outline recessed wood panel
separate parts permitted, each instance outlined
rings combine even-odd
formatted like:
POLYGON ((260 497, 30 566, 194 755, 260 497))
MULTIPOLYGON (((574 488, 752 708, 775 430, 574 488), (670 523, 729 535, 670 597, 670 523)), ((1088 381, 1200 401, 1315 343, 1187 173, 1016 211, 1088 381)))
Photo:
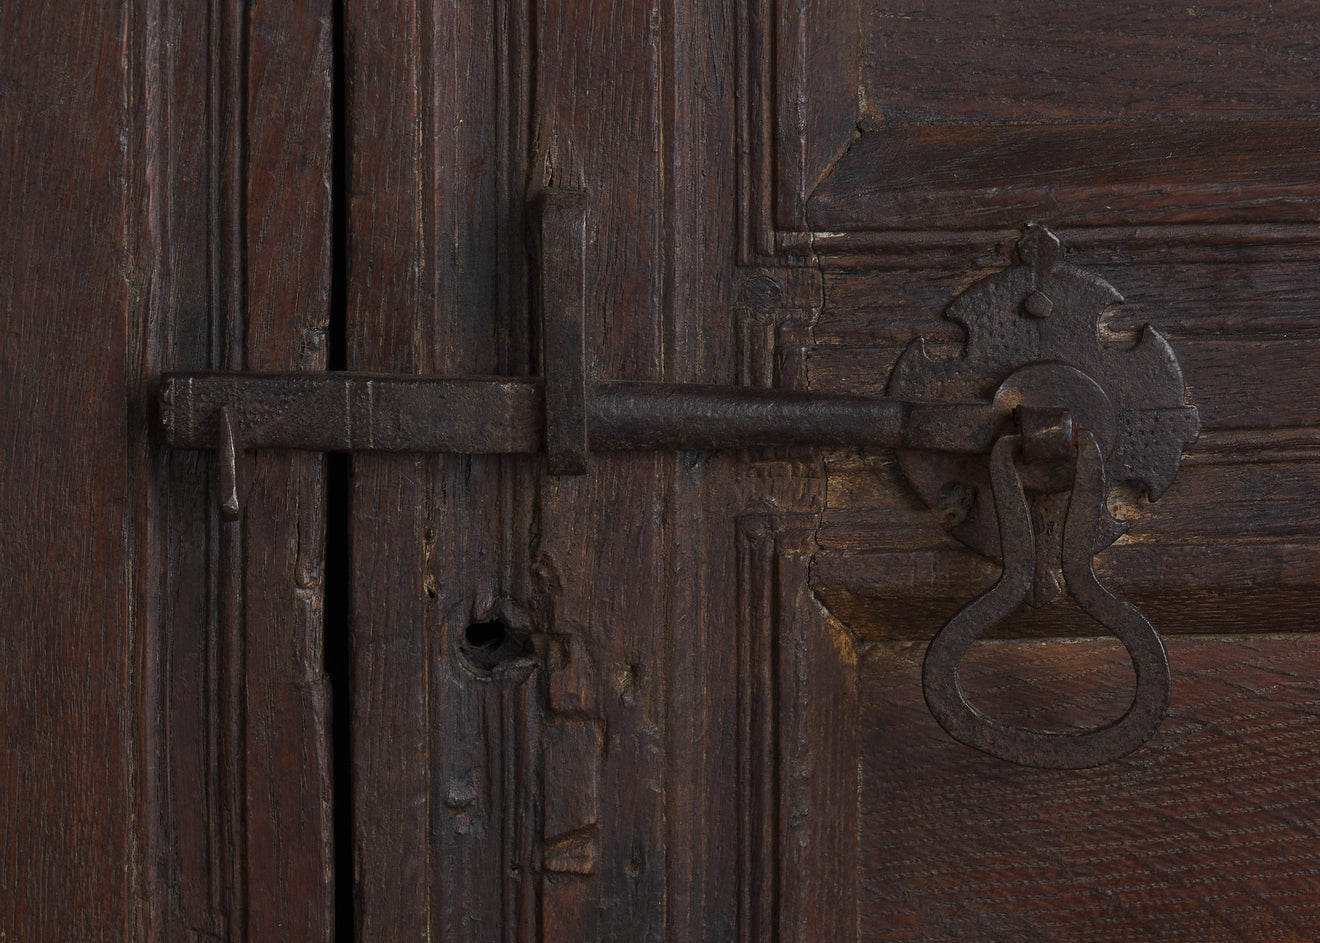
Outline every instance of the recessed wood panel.
MULTIPOLYGON (((1104 584, 1140 607, 1162 634, 1310 632, 1315 627, 1314 604, 1320 592, 1320 547, 1314 543, 1224 544, 1125 545, 1109 549, 1096 560, 1096 572, 1104 584)), ((998 567, 967 549, 949 548, 914 551, 820 552, 814 560, 811 574, 813 591, 830 612, 862 639, 929 639, 953 616, 997 580, 998 567)), ((1040 609, 1021 608, 988 634, 993 637, 1047 636, 1071 637, 1103 631, 1065 593, 1040 609)))
POLYGON ((870 0, 862 5, 862 76, 868 120, 902 123, 994 123, 1136 119, 1165 123, 1191 119, 1284 119, 1314 111, 1320 84, 1316 68, 1320 29, 1312 3, 1300 0, 1264 4, 1225 0, 1154 4, 1144 0, 1061 0, 1047 4, 1026 0, 919 3, 870 0))
MULTIPOLYGON (((860 939, 873 943, 996 940, 1188 941, 1313 941, 1320 930, 1320 900, 1315 896, 1319 751, 1315 679, 1320 673, 1320 640, 1305 638, 1174 639, 1169 646, 1175 681, 1170 715, 1149 744, 1121 761, 1088 771, 1028 770, 985 756, 949 739, 926 711, 920 690, 922 643, 877 644, 860 659, 861 811, 860 939)), ((1120 645, 1111 641, 1041 642, 982 642, 963 669, 964 683, 982 708, 1012 722, 1059 729, 1079 727, 1119 710, 1129 670, 1120 645)))
POLYGON ((1316 179, 1317 155, 1320 27, 1307 3, 1257 5, 1226 2, 1169 5, 1091 0, 1045 4, 1019 3, 861 4, 857 138, 820 179, 807 203, 805 219, 815 231, 996 228, 1038 219, 1061 225, 1133 226, 1152 223, 1314 222, 1320 215, 1316 179))
MULTIPOLYGON (((1267 260, 1240 258, 1240 264, 1182 258, 1156 259, 1120 243, 1103 252, 1072 247, 1073 234, 1065 233, 1069 261, 1096 273, 1120 290, 1126 302, 1111 309, 1106 318, 1107 334, 1130 335, 1149 322, 1174 343, 1189 335, 1230 336, 1312 335, 1320 333, 1320 256, 1314 249, 1305 260, 1289 260, 1282 249, 1272 249, 1267 260)), ((985 238, 978 254, 968 254, 943 266, 895 270, 826 268, 822 284, 824 305, 811 337, 817 346, 860 347, 905 344, 918 335, 946 342, 961 339, 962 328, 941 315, 952 299, 975 280, 1008 264, 1007 253, 997 252, 996 239, 985 238)), ((1236 256, 1247 256, 1249 249, 1245 245, 1233 251, 1236 256)))
POLYGON ((861 135, 809 200, 807 215, 813 228, 822 230, 995 228, 1036 221, 1073 225, 1135 226, 1144 223, 1300 223, 1320 220, 1319 152, 1320 122, 1298 120, 1269 122, 1223 121, 1156 123, 942 125, 887 127, 861 135))

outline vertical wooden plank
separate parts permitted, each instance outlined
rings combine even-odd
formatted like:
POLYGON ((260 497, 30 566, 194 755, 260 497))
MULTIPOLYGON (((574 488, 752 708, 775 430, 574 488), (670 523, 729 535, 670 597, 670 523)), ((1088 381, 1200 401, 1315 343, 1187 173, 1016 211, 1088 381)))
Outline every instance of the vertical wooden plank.
POLYGON ((129 321, 135 314, 131 220, 138 196, 129 162, 130 49, 125 43, 131 8, 126 2, 84 3, 59 1, 40 5, 7 4, 0 11, 0 149, 5 170, 0 180, 0 513, 0 672, 0 937, 9 940, 126 940, 133 906, 131 744, 133 612, 130 556, 134 532, 127 435, 143 421, 130 397, 138 379, 129 364, 129 321))
POLYGON ((779 542, 774 581, 778 597, 776 639, 779 734, 774 754, 781 797, 776 828, 780 842, 776 937, 788 941, 857 940, 858 906, 855 885, 859 854, 857 769, 852 759, 858 755, 859 735, 856 722, 858 694, 856 641, 848 630, 816 608, 809 585, 809 565, 814 546, 812 538, 818 515, 789 515, 779 542))
MULTIPOLYGON (((352 465, 350 550, 354 579, 350 602, 351 791, 356 935, 360 941, 429 940, 429 840, 430 810, 428 678, 431 658, 428 596, 423 581, 423 535, 430 525, 423 511, 435 505, 426 481, 427 460, 411 456, 355 456, 352 465)), ((349 162, 347 315, 348 367, 403 373, 422 372, 427 364, 426 335, 418 320, 426 309, 427 251, 422 190, 426 185, 423 153, 425 49, 421 11, 413 0, 368 4, 348 0, 343 7, 349 162)))
MULTIPOLYGON (((232 936, 244 933, 247 925, 246 806, 243 684, 245 671, 243 594, 243 524, 221 527, 222 513, 210 510, 207 529, 211 631, 207 652, 207 678, 209 718, 208 746, 214 757, 208 773, 214 788, 214 824, 210 838, 210 897, 217 912, 212 924, 219 935, 232 936)), ((245 152, 247 101, 247 0, 213 0, 209 10, 213 50, 209 58, 210 82, 211 167, 208 182, 212 192, 210 246, 211 364, 218 369, 242 369, 246 364, 243 337, 248 304, 245 265, 245 152)), ((214 504, 219 502, 219 484, 214 456, 209 456, 214 504)), ((246 488, 249 461, 244 454, 242 469, 246 488)))
MULTIPOLYGON (((550 710, 575 711, 601 725, 604 745, 600 771, 599 845, 591 873, 547 873, 542 889, 541 932, 545 940, 663 940, 668 872, 665 843, 667 684, 673 586, 668 554, 672 522, 667 501, 674 456, 632 454, 593 456, 588 476, 541 481, 537 558, 559 575, 554 617, 569 637, 569 660, 553 683, 550 710)), ((672 52, 665 38, 674 6, 662 0, 629 4, 548 0, 536 8, 536 125, 545 149, 538 180, 587 190, 587 319, 588 375, 624 379, 661 379, 672 366, 667 175, 672 118, 664 92, 672 52)), ((546 791, 581 789, 581 782, 545 782, 546 791)))
MULTIPOLYGON (((528 547, 508 535, 527 531, 525 458, 360 456, 354 459, 352 525, 354 572, 351 637, 354 845, 358 935, 363 940, 480 938, 523 933, 534 885, 530 831, 536 700, 530 666, 477 670, 463 658, 468 625, 507 625, 524 642, 533 626, 527 603, 528 547)), ((356 368, 441 374, 527 372, 530 335, 524 286, 523 175, 509 149, 527 136, 518 123, 526 70, 506 31, 526 27, 523 4, 452 2, 422 5, 401 0, 384 6, 349 2, 345 10, 351 157, 348 304, 349 365, 356 368)))
MULTIPOLYGON (((324 457, 287 451, 248 455, 243 567, 244 772, 247 906, 246 933, 249 939, 329 941, 334 933, 329 704, 322 659, 324 534, 324 457)), ((329 309, 331 232, 332 6, 328 0, 296 5, 270 0, 249 0, 246 20, 248 56, 245 153, 246 367, 258 371, 325 369, 329 309)))
MULTIPOLYGON (((729 628, 746 622, 738 594, 738 515, 747 499, 738 484, 741 455, 682 455, 672 464, 667 497, 667 643, 663 650, 666 689, 665 774, 666 941, 731 940, 737 929, 737 900, 731 888, 737 865, 739 806, 737 703, 742 680, 737 670, 740 635, 729 628)), ((662 241, 666 270, 666 378, 678 382, 727 383, 752 382, 737 372, 741 360, 739 310, 748 304, 748 276, 737 269, 740 209, 736 102, 748 92, 735 87, 739 24, 748 4, 679 1, 668 4, 660 26, 664 71, 659 80, 664 127, 666 235, 662 241)))
MULTIPOLYGON (((531 940, 535 931, 536 868, 534 787, 540 713, 539 675, 531 670, 529 635, 546 629, 530 593, 533 474, 541 459, 515 457, 438 457, 431 467, 431 549, 426 558, 426 579, 435 587, 431 725, 433 794, 431 931, 437 939, 531 940), (512 657, 486 674, 472 670, 467 626, 490 620, 507 627, 514 639, 512 657)), ((432 221, 433 308, 424 315, 430 327, 432 370, 446 374, 485 373, 525 375, 530 371, 532 330, 525 262, 527 252, 526 165, 528 75, 524 51, 529 42, 528 0, 444 0, 433 5, 427 31, 432 66, 427 76, 430 158, 427 198, 432 221)))
POLYGON ((851 637, 836 623, 821 617, 812 604, 806 578, 816 514, 757 512, 739 518, 737 598, 738 769, 737 941, 855 940, 856 936, 855 870, 857 861, 856 772, 848 758, 856 755, 856 658, 851 637))
POLYGON ((137 205, 141 307, 134 340, 142 418, 134 449, 141 470, 134 487, 139 532, 137 557, 138 709, 141 736, 137 759, 140 790, 136 807, 143 835, 140 857, 142 908, 132 938, 159 941, 187 940, 189 934, 218 932, 222 924, 213 891, 217 798, 211 735, 215 709, 207 679, 209 647, 216 625, 210 614, 208 519, 214 514, 208 460, 202 453, 166 451, 151 425, 159 375, 164 368, 201 369, 211 368, 210 267, 212 200, 209 184, 211 130, 207 107, 211 71, 197 67, 212 47, 205 0, 177 3, 146 0, 130 32, 141 55, 138 172, 144 190, 137 205))
POLYGON ((782 799, 777 750, 780 724, 775 641, 782 628, 777 622, 776 580, 778 532, 783 521, 771 515, 750 515, 740 522, 737 592, 739 618, 737 673, 739 690, 737 716, 738 763, 737 778, 739 793, 737 887, 738 915, 735 938, 741 943, 777 939, 777 903, 781 873, 779 868, 781 841, 779 826, 782 799))

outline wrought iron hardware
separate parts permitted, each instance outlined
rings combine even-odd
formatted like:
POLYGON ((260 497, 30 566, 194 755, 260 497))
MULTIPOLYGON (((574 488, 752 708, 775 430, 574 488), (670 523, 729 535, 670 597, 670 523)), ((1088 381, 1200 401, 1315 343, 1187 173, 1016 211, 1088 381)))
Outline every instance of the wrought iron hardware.
POLYGON ((1171 683, 1166 653, 1156 631, 1135 606, 1106 589, 1095 576, 1091 559, 1125 533, 1128 525, 1112 519, 1107 508, 1108 482, 1136 482, 1156 501, 1174 479, 1184 450, 1199 434, 1198 410, 1185 402, 1185 386, 1175 355, 1165 339, 1147 325, 1135 344, 1100 342, 1101 317, 1123 297, 1100 277, 1063 262, 1059 240, 1045 228, 1031 227, 1018 245, 1019 264, 974 283, 949 306, 946 316, 965 325, 967 347, 962 358, 934 360, 919 339, 896 362, 887 387, 891 396, 923 400, 984 396, 996 404, 998 438, 990 460, 933 449, 899 449, 899 463, 913 487, 930 506, 962 505, 952 533, 969 547, 1004 564, 999 581, 952 618, 931 642, 923 667, 923 690, 932 713, 950 735, 985 752, 1026 765, 1056 768, 1092 767, 1130 752, 1152 736, 1167 708, 1171 683), (977 711, 966 699, 958 681, 958 666, 970 645, 1024 603, 1041 607, 1060 593, 1059 574, 1081 609, 1113 632, 1124 644, 1138 677, 1133 702, 1118 720, 1081 733, 1050 733, 1006 725, 977 711))
POLYGON ((544 198, 539 233, 544 378, 387 376, 344 372, 291 374, 177 373, 162 378, 162 417, 170 446, 218 451, 220 504, 227 520, 239 517, 239 462, 246 449, 483 453, 546 453, 552 474, 583 474, 593 450, 711 450, 791 445, 894 448, 915 491, 932 506, 946 504, 951 493, 966 506, 953 532, 970 547, 1004 563, 1000 580, 951 619, 930 644, 922 677, 928 705, 945 730, 964 743, 1016 763, 1065 768, 1097 765, 1135 749, 1153 733, 1168 706, 1169 666, 1159 636, 1140 612, 1097 582, 1090 560, 1123 532, 1104 508, 1110 480, 1138 480, 1154 500, 1167 487, 1199 426, 1196 409, 1186 403, 1181 373, 1169 345, 1148 327, 1135 347, 1110 347, 1098 339, 1099 314, 1122 299, 1105 281, 1061 262, 1058 240, 1045 229, 1032 227, 1019 245, 1019 263, 970 287, 948 311, 969 330, 966 354, 951 360, 932 359, 918 340, 895 365, 885 397, 651 382, 589 382, 585 371, 585 218, 582 194, 558 189, 544 198), (971 643, 1025 602, 1039 606, 1059 592, 1059 569, 1073 598, 1125 643, 1139 678, 1133 704, 1119 721, 1079 734, 1057 734, 1015 727, 987 717, 966 701, 958 682, 958 665, 971 643))
MULTIPOLYGON (((539 453, 553 435, 547 411, 547 381, 533 378, 445 378, 390 376, 348 372, 275 374, 203 373, 165 374, 162 385, 162 414, 169 444, 177 448, 222 450, 221 474, 233 480, 230 455, 258 447, 320 451, 440 452, 472 454, 539 453)), ((989 454, 995 440, 994 406, 983 403, 938 404, 900 401, 890 398, 656 382, 598 382, 587 385, 583 413, 591 451, 668 450, 695 451, 797 445, 940 449, 989 454)))

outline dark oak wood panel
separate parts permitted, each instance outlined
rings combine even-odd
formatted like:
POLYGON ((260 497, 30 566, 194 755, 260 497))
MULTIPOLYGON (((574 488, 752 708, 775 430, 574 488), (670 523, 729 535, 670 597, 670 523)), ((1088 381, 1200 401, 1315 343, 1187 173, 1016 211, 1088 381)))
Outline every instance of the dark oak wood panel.
MULTIPOLYGON (((1309 635, 1289 638, 1176 639, 1169 644, 1175 679, 1172 714, 1147 748, 1120 762, 1082 773, 1028 770, 993 761, 948 739, 925 711, 920 692, 921 643, 876 644, 860 660, 862 756, 861 823, 868 840, 859 890, 862 938, 871 941, 1040 940, 1187 941, 1311 941, 1320 925, 1320 901, 1315 894, 1315 770, 1320 758, 1313 680, 1320 669, 1320 643, 1309 635)), ((1114 706, 1129 667, 1117 642, 988 642, 965 669, 967 685, 983 708, 1037 726, 1065 729, 1114 706), (1066 689, 1062 708, 1054 692, 1066 689)))
MULTIPOLYGON (((138 607, 144 771, 138 782, 144 835, 139 870, 141 906, 132 939, 329 938, 333 934, 329 703, 322 662, 323 502, 320 456, 245 455, 241 467, 246 520, 224 525, 216 512, 210 459, 193 453, 167 453, 153 433, 139 445, 156 475, 139 479, 143 558, 138 607)), ((329 6, 196 4, 134 12, 132 52, 143 80, 140 125, 142 287, 138 344, 146 378, 138 391, 142 419, 154 421, 158 374, 166 368, 320 369, 326 364, 330 277, 332 16, 329 6)))
MULTIPOLYGON (((1217 544, 1130 546, 1113 547, 1096 561, 1096 572, 1105 584, 1139 606, 1163 634, 1304 632, 1312 629, 1320 549, 1313 544, 1270 543, 1259 545, 1226 542, 1217 544)), ((929 550, 873 551, 817 554, 811 570, 812 586, 820 601, 858 636, 867 639, 927 638, 998 578, 998 568, 963 548, 929 550)), ((1048 635, 1060 638, 1099 630, 1068 598, 1061 598, 1038 610, 1022 609, 992 633, 1000 637, 1048 635)))
MULTIPOLYGON (((806 683, 784 701, 784 754, 820 772, 808 778, 751 741, 733 718, 749 701, 738 654, 792 609, 791 634, 814 627, 802 656, 847 687, 850 647, 818 626, 806 584, 805 515, 785 564, 771 554, 751 587, 738 576, 738 514, 772 500, 810 509, 820 476, 785 464, 740 476, 736 461, 695 456, 596 456, 584 478, 546 479, 539 459, 354 459, 353 795, 358 933, 363 939, 391 939, 423 924, 435 934, 491 935, 515 931, 527 939, 760 939, 777 926, 852 928, 851 916, 829 894, 855 862, 855 835, 846 820, 808 816, 856 792, 852 773, 829 762, 836 744, 809 742, 837 697, 806 683), (504 624, 530 648, 486 676, 466 661, 465 637, 471 624, 504 624), (768 620, 748 627, 735 586, 766 594, 768 620), (758 817, 740 798, 755 784, 785 799, 768 818, 758 817), (784 869, 741 854, 755 842, 784 850, 784 869), (740 823, 737 828, 709 829, 711 819, 740 823), (791 819, 791 844, 776 836, 791 819)), ((800 382, 800 374, 778 359, 775 336, 809 322, 819 282, 774 271, 735 271, 736 166, 731 77, 710 67, 731 57, 733 26, 672 5, 537 7, 534 22, 483 7, 443 16, 404 4, 387 17, 350 6, 347 37, 352 131, 349 298, 351 365, 413 373, 527 372, 538 366, 523 273, 524 208, 546 184, 584 189, 588 197, 588 363, 595 377, 729 381, 800 382), (745 359, 736 346, 740 337, 758 338, 745 359), (676 78, 712 89, 694 98, 676 78), (532 132, 519 138, 519 114, 532 132)), ((762 647, 772 677, 790 677, 762 647)))
POLYGON ((863 837, 856 828, 857 784, 852 763, 839 763, 837 758, 857 755, 859 730, 849 719, 857 709, 857 662, 854 641, 838 624, 812 611, 806 586, 811 547, 810 529, 814 515, 758 512, 743 516, 739 521, 737 597, 738 691, 738 851, 735 888, 738 894, 737 940, 743 943, 768 939, 856 939, 858 914, 854 889, 863 837))
MULTIPOLYGON (((329 691, 324 670, 324 456, 255 453, 246 471, 251 481, 244 521, 241 646, 245 743, 243 756, 246 920, 230 932, 253 939, 334 940, 334 875, 329 691)), ((261 371, 325 369, 330 311, 331 237, 332 3, 290 5, 277 2, 248 4, 244 202, 244 366, 261 371)))
MULTIPOLYGON (((602 731, 599 794, 610 799, 593 823, 595 860, 591 869, 555 868, 542 879, 540 933, 543 939, 625 938, 648 942, 662 939, 667 876, 665 840, 666 635, 676 601, 666 588, 673 521, 663 498, 674 476, 672 458, 648 455, 620 461, 597 456, 587 477, 543 480, 537 491, 532 539, 538 567, 555 576, 546 596, 558 630, 568 634, 568 660, 559 679, 549 680, 547 709, 588 719, 602 731), (629 577, 621 582, 612 561, 630 559, 629 577)), ((635 379, 667 376, 674 353, 665 274, 670 263, 668 173, 673 166, 669 138, 674 118, 664 90, 670 79, 669 7, 658 3, 586 5, 553 0, 536 9, 536 122, 547 147, 544 165, 534 168, 536 182, 585 187, 587 194, 587 374, 635 379), (610 122, 596 120, 601 108, 612 115, 610 122)), ((581 790, 581 785, 545 780, 545 793, 581 790)))
MULTIPOLYGON (((1245 337, 1306 336, 1320 332, 1317 257, 1298 262, 1277 257, 1264 264, 1247 265, 1182 259, 1149 259, 1130 251, 1117 261, 1108 253, 1074 249, 1067 254, 1068 261, 1093 271, 1118 287, 1126 302, 1111 309, 1105 320, 1108 331, 1120 337, 1150 322, 1174 343, 1193 335, 1245 337)), ((1002 267, 1007 259, 989 252, 967 257, 958 265, 890 271, 826 269, 823 278, 823 307, 812 336, 817 346, 867 347, 906 343, 922 335, 943 346, 960 341, 962 327, 942 316, 950 301, 979 276, 1002 267)))
MULTIPOLYGON (((822 176, 856 134, 856 105, 859 93, 859 64, 855 54, 859 0, 764 0, 760 26, 768 31, 762 38, 773 51, 774 157, 778 165, 775 192, 777 202, 775 222, 786 230, 808 229, 808 201, 822 176)), ((766 123, 763 132, 768 134, 771 117, 763 112, 760 118, 766 123)))
MULTIPOLYGON (((534 861, 535 759, 541 721, 538 679, 527 653, 489 672, 476 671, 461 655, 469 624, 505 625, 525 639, 545 625, 527 605, 530 559, 524 542, 530 486, 526 459, 359 455, 352 461, 351 536, 354 579, 350 620, 353 890, 356 939, 383 940, 417 937, 499 938, 506 927, 533 926, 537 917, 534 861)), ((528 10, 522 5, 401 2, 386 6, 346 3, 345 31, 349 154, 347 325, 349 367, 431 374, 526 373, 530 351, 523 264, 522 183, 525 170, 528 10)))
POLYGON ((1304 3, 1275 4, 1265 13, 1235 2, 1156 8, 1136 3, 1069 2, 1051 5, 948 3, 912 8, 869 2, 860 7, 858 127, 862 132, 815 186, 802 219, 818 230, 937 230, 1012 226, 1026 219, 1081 225, 1117 225, 1315 221, 1315 25, 1304 3))
MULTIPOLYGON (((355 578, 350 600, 350 644, 351 780, 354 934, 364 942, 429 934, 431 865, 429 834, 433 819, 430 671, 434 609, 425 581, 424 523, 413 519, 413 510, 432 517, 436 499, 422 482, 430 462, 417 456, 364 456, 353 460, 351 496, 351 562, 355 578)), ((432 216, 420 188, 429 170, 421 134, 428 95, 424 66, 429 37, 419 4, 404 1, 381 5, 345 4, 343 21, 348 129, 347 363, 350 368, 418 373, 430 368, 428 328, 415 317, 433 286, 426 243, 432 216)), ((451 857, 456 874, 471 874, 471 861, 459 853, 451 857)), ((499 887, 480 882, 480 893, 495 903, 499 887)), ((455 723, 467 718, 467 713, 454 710, 455 723)))
MULTIPOLYGON (((1315 259, 1320 231, 1314 224, 1279 225, 1260 223, 1164 224, 1157 222, 1134 226, 1069 226, 1057 221, 1050 227, 1073 250, 1085 250, 1090 264, 1155 264, 1222 263, 1235 266, 1268 265, 1315 259)), ((955 268, 965 274, 974 260, 1001 258, 1021 235, 1021 225, 1012 227, 936 230, 872 230, 815 232, 809 241, 814 254, 827 268, 854 271, 876 271, 955 268)))
POLYGON ((805 217, 819 230, 989 228, 1016 225, 1025 219, 1081 225, 1132 226, 1147 223, 1305 223, 1320 220, 1320 191, 1314 182, 1320 159, 1313 148, 1320 124, 1313 121, 1250 121, 1182 122, 1154 126, 1125 123, 1043 124, 890 128, 862 134, 811 195, 805 217))
MULTIPOLYGON (((139 646, 143 773, 138 781, 143 838, 138 938, 168 940, 224 933, 234 887, 233 831, 236 783, 221 774, 220 739, 234 727, 219 705, 218 532, 210 461, 199 453, 164 454, 153 428, 147 427, 139 447, 154 468, 158 487, 141 487, 140 521, 144 531, 138 611, 142 619, 139 646)), ((198 369, 217 366, 223 325, 211 316, 222 290, 216 257, 219 248, 218 181, 212 176, 221 108, 215 80, 221 57, 219 33, 195 28, 206 16, 202 4, 178 4, 138 36, 142 78, 141 136, 144 203, 140 218, 143 289, 140 323, 143 378, 138 391, 148 421, 163 366, 198 369)))
MULTIPOLYGON (((826 0, 702 2, 134 0, 90 10, 59 0, 40 13, 6 7, 0 105, 4 147, 0 455, 0 666, 0 938, 207 943, 296 939, 713 940, 1309 940, 1315 938, 1315 594, 1320 581, 1318 396, 1317 23, 1301 0, 1185 4, 826 0), (1075 261, 1127 295, 1102 330, 1117 345, 1149 321, 1171 340, 1207 427, 1158 504, 1117 487, 1110 508, 1135 526, 1096 561, 1100 578, 1138 603, 1171 640, 1175 712, 1150 745, 1117 764, 1083 774, 1037 773, 983 758, 943 736, 921 702, 923 642, 999 571, 955 542, 907 489, 887 453, 799 450, 594 456, 584 477, 550 477, 541 457, 324 456, 265 451, 241 456, 242 522, 221 522, 209 455, 166 451, 155 431, 157 380, 164 369, 313 370, 329 365, 412 374, 537 374, 542 368, 528 208, 549 185, 587 194, 587 367, 594 377, 880 392, 898 352, 919 335, 956 357, 963 333, 939 314, 969 282, 1003 267, 1029 218, 1056 225, 1075 261)), ((1070 725, 1120 711, 1133 674, 1118 649, 1067 598, 1014 616, 971 655, 962 675, 975 700, 1020 721, 1070 725)))
POLYGON ((59 3, 42 8, 9 6, 1 17, 5 37, 0 62, 0 131, 6 168, 0 188, 0 375, 4 393, 0 424, 0 608, 6 621, 0 637, 0 880, 0 935, 13 940, 124 939, 130 930, 139 834, 133 816, 136 728, 132 703, 135 635, 133 587, 139 482, 150 474, 129 451, 129 434, 141 435, 130 341, 136 338, 136 171, 127 143, 136 134, 133 117, 124 106, 134 79, 122 39, 130 5, 59 3))
MULTIPOLYGON (((1315 534, 1320 506, 1314 483, 1320 467, 1311 462, 1269 462, 1263 463, 1193 464, 1181 470, 1173 485, 1158 502, 1114 496, 1110 512, 1130 521, 1133 529, 1122 541, 1163 544, 1231 542, 1258 543, 1292 540, 1306 542, 1315 534)), ((827 549, 897 549, 907 546, 926 548, 949 546, 939 512, 928 509, 908 490, 892 457, 841 456, 829 463, 832 491, 817 534, 819 545, 827 549)))
POLYGON ((861 6, 862 72, 867 116, 871 121, 1022 123, 1136 119, 1159 124, 1210 118, 1285 119, 1314 111, 1317 86, 1314 55, 1320 36, 1311 6, 1304 0, 1287 0, 1266 6, 1223 0, 1186 4, 1150 4, 1135 0, 1063 0, 1045 7, 1027 0, 1014 0, 988 5, 969 1, 919 4, 869 0, 861 6))

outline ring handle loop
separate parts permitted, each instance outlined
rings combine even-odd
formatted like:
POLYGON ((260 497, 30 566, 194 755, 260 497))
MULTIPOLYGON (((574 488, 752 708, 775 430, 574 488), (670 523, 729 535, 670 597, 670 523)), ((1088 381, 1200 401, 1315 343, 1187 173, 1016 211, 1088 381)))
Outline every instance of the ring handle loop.
POLYGON ((1004 570, 996 583, 956 614, 931 641, 923 663, 923 690, 929 709, 946 732, 958 741, 993 756, 1025 766, 1064 769, 1089 768, 1113 761, 1135 750, 1150 738, 1167 712, 1172 684, 1166 651, 1153 625, 1133 604, 1103 587, 1093 571, 1092 554, 1099 541, 1106 490, 1103 460, 1093 435, 1082 429, 1078 434, 1076 471, 1063 534, 1063 572, 1068 591, 1083 611, 1110 630, 1125 646, 1136 673, 1136 687, 1132 703, 1121 717, 1102 726, 1078 732, 1059 733, 1039 731, 1004 723, 981 712, 967 700, 959 681, 959 667, 971 644, 1014 612, 1025 600, 1032 586, 1035 563, 1035 545, 1030 511, 1014 461, 1022 437, 1008 434, 997 441, 991 455, 991 480, 1003 550, 1004 570))

